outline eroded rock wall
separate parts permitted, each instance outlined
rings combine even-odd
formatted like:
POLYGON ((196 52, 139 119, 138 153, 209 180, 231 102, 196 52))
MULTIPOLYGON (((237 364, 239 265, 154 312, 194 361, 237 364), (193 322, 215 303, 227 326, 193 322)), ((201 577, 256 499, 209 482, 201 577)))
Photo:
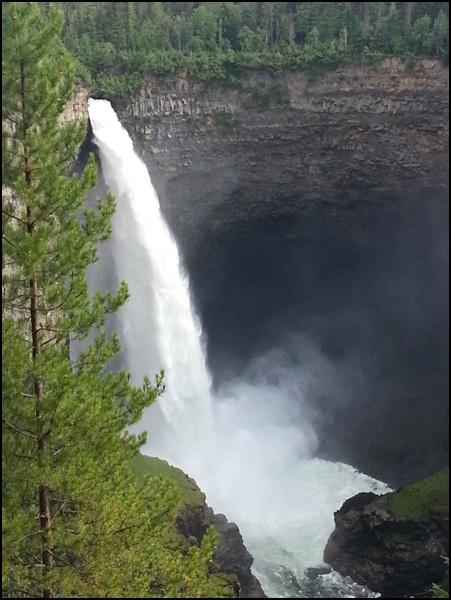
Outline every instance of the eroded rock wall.
POLYGON ((295 71, 278 77, 257 72, 244 78, 239 90, 200 84, 181 77, 158 80, 150 76, 140 94, 119 111, 121 118, 144 156, 172 225, 183 237, 200 224, 208 228, 223 228, 236 222, 305 211, 321 203, 329 213, 364 193, 373 195, 409 188, 444 186, 448 183, 448 94, 449 71, 436 61, 425 60, 409 68, 396 58, 371 66, 348 66, 314 77, 295 71))

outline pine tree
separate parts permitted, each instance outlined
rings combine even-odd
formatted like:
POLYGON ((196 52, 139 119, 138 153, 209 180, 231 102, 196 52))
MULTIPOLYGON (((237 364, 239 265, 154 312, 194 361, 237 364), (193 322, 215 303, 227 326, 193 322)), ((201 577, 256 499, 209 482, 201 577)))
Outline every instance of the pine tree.
POLYGON ((89 296, 85 269, 97 259, 96 245, 111 235, 109 222, 114 210, 114 199, 99 200, 96 210, 87 209, 83 202, 97 175, 93 157, 81 177, 67 175, 85 130, 84 124, 60 122, 62 113, 73 92, 74 78, 71 61, 60 43, 62 15, 52 4, 44 21, 38 3, 2 2, 2 429, 2 596, 12 598, 228 597, 230 590, 227 586, 219 596, 207 570, 217 538, 211 530, 200 548, 193 547, 186 553, 168 547, 179 502, 178 492, 168 480, 150 478, 138 484, 130 469, 130 461, 137 453, 146 436, 131 436, 126 430, 140 419, 142 412, 163 390, 162 373, 157 376, 154 385, 146 377, 141 388, 131 387, 127 372, 108 372, 108 363, 121 347, 115 334, 110 339, 101 331, 108 314, 119 309, 129 297, 124 283, 115 294, 89 296), (101 332, 71 361, 69 339, 84 340, 95 330, 101 332))
POLYGON ((436 55, 440 57, 444 62, 449 63, 449 17, 443 9, 438 15, 434 25, 434 37, 433 41, 436 55))

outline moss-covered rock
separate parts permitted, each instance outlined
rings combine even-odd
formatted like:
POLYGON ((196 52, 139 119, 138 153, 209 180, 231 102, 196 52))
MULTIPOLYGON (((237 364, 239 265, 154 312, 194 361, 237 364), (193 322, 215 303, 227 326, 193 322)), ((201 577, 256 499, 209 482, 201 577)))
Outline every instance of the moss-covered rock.
POLYGON ((431 597, 430 591, 434 583, 446 585, 446 566, 442 556, 449 556, 449 468, 420 482, 411 485, 401 490, 380 496, 370 493, 360 494, 346 501, 335 514, 335 529, 329 539, 324 552, 324 560, 340 573, 373 590, 381 593, 383 597, 431 597))
POLYGON ((432 517, 442 516, 445 517, 449 516, 449 469, 446 469, 420 482, 413 484, 394 493, 383 496, 379 502, 380 506, 385 508, 395 519, 407 519, 420 522, 426 522, 432 517))

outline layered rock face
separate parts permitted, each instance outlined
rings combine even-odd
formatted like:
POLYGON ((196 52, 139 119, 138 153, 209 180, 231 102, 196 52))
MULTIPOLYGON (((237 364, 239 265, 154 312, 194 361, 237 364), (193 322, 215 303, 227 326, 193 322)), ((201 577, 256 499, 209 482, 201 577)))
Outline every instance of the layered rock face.
POLYGON ((326 216, 342 210, 344 205, 362 197, 362 193, 380 196, 386 190, 393 192, 419 185, 423 188, 446 185, 448 181, 448 71, 437 62, 426 60, 409 69, 396 58, 371 66, 350 66, 315 76, 294 72, 276 78, 263 73, 246 76, 238 89, 207 86, 180 78, 168 79, 163 82, 150 78, 139 95, 120 111, 121 119, 142 151, 173 227, 183 237, 199 226, 210 229, 224 228, 233 223, 295 213, 303 214, 319 204, 323 206, 326 216))

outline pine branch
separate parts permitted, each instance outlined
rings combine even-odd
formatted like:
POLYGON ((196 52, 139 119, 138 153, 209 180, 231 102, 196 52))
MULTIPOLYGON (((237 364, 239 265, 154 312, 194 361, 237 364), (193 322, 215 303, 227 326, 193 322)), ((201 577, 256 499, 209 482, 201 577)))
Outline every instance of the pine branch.
POLYGON ((2 422, 8 427, 18 433, 26 437, 36 440, 38 439, 38 436, 25 429, 20 428, 15 426, 6 420, 6 419, 2 418, 2 422))

